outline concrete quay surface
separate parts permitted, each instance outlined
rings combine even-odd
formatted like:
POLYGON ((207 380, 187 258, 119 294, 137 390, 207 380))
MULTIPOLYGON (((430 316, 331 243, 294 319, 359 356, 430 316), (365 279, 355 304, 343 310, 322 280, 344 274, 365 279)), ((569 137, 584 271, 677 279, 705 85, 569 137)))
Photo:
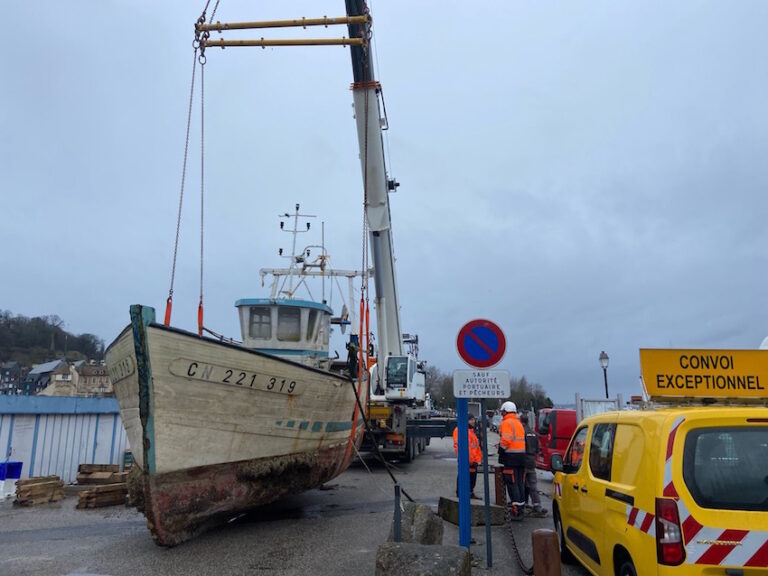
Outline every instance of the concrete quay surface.
MULTIPOLYGON (((196 575, 345 576, 374 575, 377 548, 388 538, 394 507, 394 486, 383 467, 371 459, 356 464, 321 489, 310 491, 265 507, 170 550, 154 545, 142 514, 122 506, 77 511, 77 495, 72 488, 63 502, 25 508, 12 506, 12 498, 0 502, 0 573, 16 576, 83 576, 196 575)), ((440 496, 454 496, 457 467, 451 438, 432 440, 429 448, 412 463, 396 463, 398 483, 414 500, 431 506, 436 511, 440 496)), ((492 567, 487 568, 485 526, 472 526, 473 575, 523 574, 516 562, 507 526, 492 526, 492 567)), ((542 501, 551 514, 544 518, 527 518, 511 527, 525 565, 532 563, 531 531, 541 528, 552 529, 550 496, 552 474, 538 472, 542 501)), ((445 521, 443 543, 458 545, 458 527, 445 521)), ((563 576, 586 576, 587 572, 577 566, 563 566, 563 576)), ((490 502, 495 502, 493 477, 489 476, 490 502)), ((483 493, 483 479, 479 474, 476 493, 483 493)), ((489 448, 498 441, 497 435, 489 433, 489 448)), ((491 448, 490 463, 496 462, 495 450, 491 448)))

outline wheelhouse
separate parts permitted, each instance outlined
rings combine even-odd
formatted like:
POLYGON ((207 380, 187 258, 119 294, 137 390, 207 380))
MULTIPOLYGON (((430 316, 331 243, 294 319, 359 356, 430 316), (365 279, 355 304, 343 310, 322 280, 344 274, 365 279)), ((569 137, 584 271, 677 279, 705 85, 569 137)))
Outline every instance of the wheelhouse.
POLYGON ((304 364, 318 367, 327 364, 332 310, 327 305, 306 300, 262 298, 258 299, 240 299, 235 304, 239 315, 243 345, 249 348, 304 364))

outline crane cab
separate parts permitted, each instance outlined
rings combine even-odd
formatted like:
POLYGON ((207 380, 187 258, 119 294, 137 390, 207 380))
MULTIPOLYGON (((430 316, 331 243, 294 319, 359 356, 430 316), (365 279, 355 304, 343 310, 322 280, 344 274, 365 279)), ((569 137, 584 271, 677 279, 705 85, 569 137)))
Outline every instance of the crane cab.
POLYGON ((387 400, 398 401, 416 401, 423 402, 425 398, 425 373, 415 356, 409 354, 402 356, 391 356, 387 358, 385 370, 385 395, 387 400))

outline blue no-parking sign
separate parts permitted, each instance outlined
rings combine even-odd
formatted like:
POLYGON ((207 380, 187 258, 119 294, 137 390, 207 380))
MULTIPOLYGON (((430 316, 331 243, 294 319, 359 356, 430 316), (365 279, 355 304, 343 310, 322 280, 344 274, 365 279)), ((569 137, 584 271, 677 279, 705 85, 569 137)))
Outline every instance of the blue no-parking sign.
POLYGON ((465 363, 476 368, 488 368, 498 363, 504 355, 506 348, 506 340, 503 332, 499 326, 490 320, 482 319, 475 319, 465 324, 459 332, 457 339, 457 348, 460 356, 465 363))

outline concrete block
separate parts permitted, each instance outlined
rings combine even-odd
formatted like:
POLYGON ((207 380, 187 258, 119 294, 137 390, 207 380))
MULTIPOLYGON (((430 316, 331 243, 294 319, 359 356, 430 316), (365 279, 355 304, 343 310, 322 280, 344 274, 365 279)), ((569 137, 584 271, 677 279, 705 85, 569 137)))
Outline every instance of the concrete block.
MULTIPOLYGON (((443 532, 443 525, 442 521, 432 510, 428 505, 411 502, 406 502, 403 506, 403 510, 401 516, 401 542, 414 543, 426 545, 438 545, 442 544, 443 532)), ((393 542, 394 538, 394 523, 391 528, 388 540, 393 542)))
POLYGON ((431 546, 412 543, 403 543, 387 542, 379 547, 376 558, 376 576, 471 576, 471 558, 468 548, 456 546, 431 546))
MULTIPOLYGON (((444 520, 456 525, 458 525, 459 521, 458 498, 452 497, 440 497, 438 508, 438 515, 444 520)), ((481 501, 473 500, 470 504, 470 525, 477 526, 485 525, 485 509, 484 505, 481 501)), ((505 514, 504 507, 490 504, 490 521, 491 525, 505 525, 505 514)))

